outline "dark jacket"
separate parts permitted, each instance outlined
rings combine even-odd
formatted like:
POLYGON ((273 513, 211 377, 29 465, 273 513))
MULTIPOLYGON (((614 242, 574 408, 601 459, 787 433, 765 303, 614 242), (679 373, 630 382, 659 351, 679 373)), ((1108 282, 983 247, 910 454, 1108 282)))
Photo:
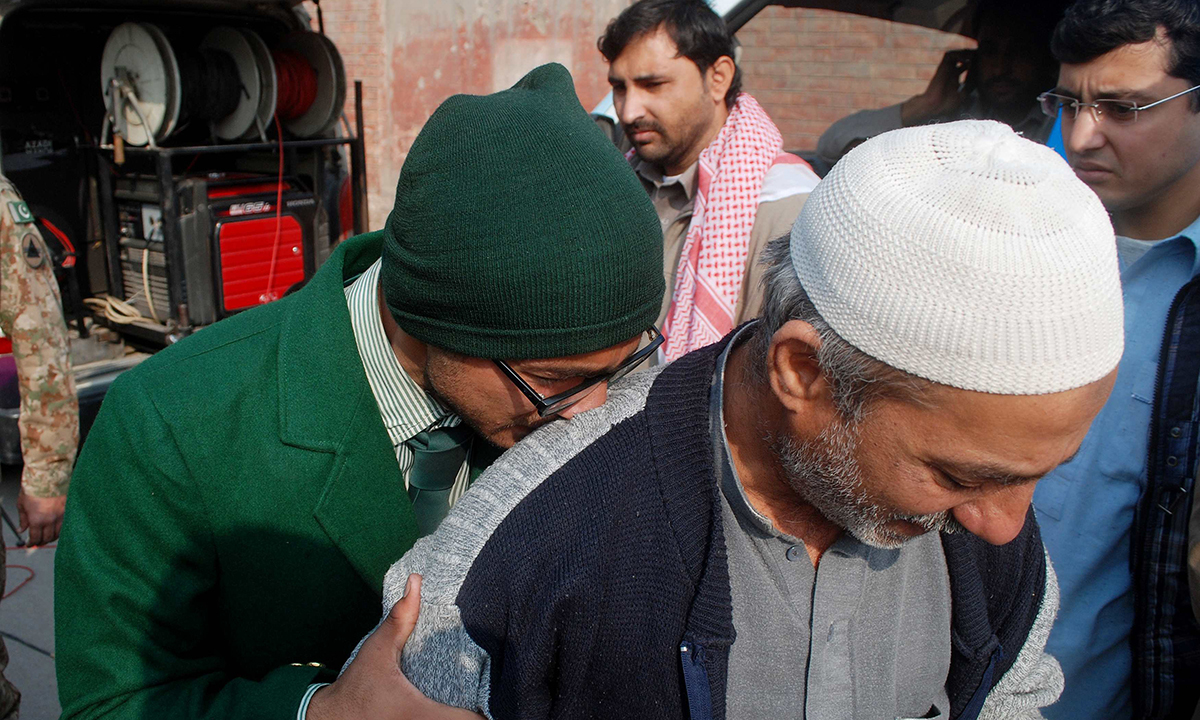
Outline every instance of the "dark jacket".
MULTIPOLYGON (((613 389, 605 406, 542 429, 502 457, 460 502, 436 534, 418 543, 386 578, 384 608, 398 598, 408 572, 424 573, 421 618, 404 656, 404 670, 423 692, 440 701, 485 711, 495 718, 724 718, 728 651, 735 637, 719 492, 709 421, 709 395, 715 360, 729 338, 669 365, 660 374, 640 373, 613 389)), ((1019 657, 1041 656, 1057 597, 1032 512, 1018 538, 1001 548, 965 534, 943 536, 952 594, 952 655, 947 687, 953 718, 974 718, 1019 657)))
POLYGON ((1190 719, 1200 697, 1200 624, 1191 612, 1186 561, 1189 510, 1194 501, 1197 455, 1200 450, 1200 412, 1198 386, 1200 379, 1200 276, 1186 283, 1175 296, 1168 315, 1158 369, 1150 433, 1147 478, 1135 517, 1131 544, 1135 614, 1132 636, 1134 709, 1137 720, 1190 719))

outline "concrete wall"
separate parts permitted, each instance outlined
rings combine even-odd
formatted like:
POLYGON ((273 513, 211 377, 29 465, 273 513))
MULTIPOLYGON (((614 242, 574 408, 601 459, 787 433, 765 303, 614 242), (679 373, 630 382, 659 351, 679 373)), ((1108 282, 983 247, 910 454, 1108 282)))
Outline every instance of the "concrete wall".
MULTIPOLYGON (((606 67, 594 44, 608 22, 631 0, 322 0, 326 31, 342 52, 349 80, 363 80, 371 229, 381 228, 392 205, 395 185, 408 148, 431 112, 453 93, 487 94, 509 86, 537 64, 558 61, 572 71, 581 102, 589 109, 607 93, 606 67)), ((813 150, 820 134, 831 122, 856 110, 897 103, 924 89, 946 48, 971 46, 970 40, 921 28, 829 11, 768 7, 739 32, 746 89, 756 96, 781 128, 788 150, 813 150)), ((354 106, 348 98, 347 115, 354 123, 354 106)), ((307 8, 316 20, 315 6, 307 2, 307 8)))

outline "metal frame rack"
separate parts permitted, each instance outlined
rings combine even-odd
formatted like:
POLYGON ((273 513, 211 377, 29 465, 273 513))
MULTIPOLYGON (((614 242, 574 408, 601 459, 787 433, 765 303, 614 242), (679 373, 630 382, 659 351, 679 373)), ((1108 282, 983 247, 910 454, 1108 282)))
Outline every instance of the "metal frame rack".
MULTIPOLYGON (((131 156, 153 157, 163 219, 162 228, 171 315, 177 319, 180 331, 185 333, 194 327, 189 324, 186 301, 182 294, 184 283, 184 263, 181 228, 179 224, 180 206, 173 164, 175 157, 187 156, 246 153, 277 152, 282 148, 286 165, 294 168, 298 163, 297 151, 343 146, 350 147, 350 172, 353 203, 353 228, 355 235, 365 231, 368 209, 361 81, 354 81, 354 98, 356 113, 355 133, 354 137, 285 140, 281 143, 262 142, 149 148, 126 146, 123 151, 131 156)), ((96 148, 101 217, 106 243, 107 278, 110 293, 118 294, 123 282, 119 244, 120 229, 114 191, 113 145, 107 144, 96 148)), ((170 342, 160 333, 134 324, 113 327, 134 339, 162 346, 170 342)), ((319 151, 315 155, 314 192, 322 198, 324 189, 324 159, 319 151)))

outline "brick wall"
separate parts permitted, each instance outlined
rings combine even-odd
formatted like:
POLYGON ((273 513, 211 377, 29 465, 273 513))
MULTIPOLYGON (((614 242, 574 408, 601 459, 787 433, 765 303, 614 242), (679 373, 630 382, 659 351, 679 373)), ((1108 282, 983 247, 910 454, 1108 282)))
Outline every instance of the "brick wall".
MULTIPOLYGON (((337 45, 345 67, 348 83, 345 113, 352 129, 356 123, 353 92, 355 80, 363 80, 364 135, 367 139, 366 147, 371 216, 368 227, 373 230, 381 227, 386 214, 377 191, 386 179, 380 172, 387 170, 382 166, 379 140, 384 132, 381 123, 384 98, 384 70, 388 58, 383 21, 382 4, 377 0, 325 0, 322 7, 326 33, 337 45)), ((310 1, 304 4, 312 17, 313 30, 317 28, 317 15, 315 7, 310 1)), ((395 178, 390 183, 394 190, 395 178)))
POLYGON ((763 10, 736 34, 743 48, 741 64, 745 88, 764 106, 784 135, 787 150, 813 150, 822 132, 833 122, 860 109, 876 108, 898 103, 923 91, 946 50, 973 46, 975 42, 963 37, 915 26, 830 11, 772 6, 763 10))
MULTIPOLYGON (((505 88, 534 66, 549 61, 563 62, 572 72, 582 104, 589 109, 607 93, 606 67, 594 44, 606 24, 631 0, 322 0, 326 32, 340 48, 349 81, 363 80, 371 229, 382 227, 392 204, 396 180, 411 143, 431 112, 449 95, 460 92, 483 94, 505 88)), ((829 11, 768 7, 739 32, 746 89, 757 97, 782 129, 787 149, 811 150, 827 125, 853 111, 900 102, 923 90, 946 49, 971 46, 972 40, 923 28, 829 11)), ((354 123, 353 98, 347 98, 346 116, 354 123)), ((308 1, 306 7, 315 21, 315 7, 308 1)))
MULTIPOLYGON (((433 110, 448 96, 455 93, 487 94, 508 87, 536 65, 552 61, 564 64, 572 73, 581 102, 590 109, 607 93, 606 67, 594 44, 609 20, 628 4, 628 0, 322 0, 325 30, 341 51, 351 89, 356 78, 363 81, 371 229, 381 228, 392 205, 397 178, 411 143, 433 110)), ((347 98, 347 116, 354 124, 353 98, 347 98)), ((305 3, 315 24, 316 12, 312 3, 305 3)))

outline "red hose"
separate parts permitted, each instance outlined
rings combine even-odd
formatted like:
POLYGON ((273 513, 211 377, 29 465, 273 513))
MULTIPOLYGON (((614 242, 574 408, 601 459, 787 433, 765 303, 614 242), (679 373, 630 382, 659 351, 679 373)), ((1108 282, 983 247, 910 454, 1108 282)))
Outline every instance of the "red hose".
POLYGON ((30 574, 18 584, 2 596, 0 600, 6 599, 18 591, 27 584, 33 580, 36 574, 32 568, 24 565, 11 564, 5 566, 5 569, 12 568, 23 570, 30 574))
POLYGON ((308 111, 317 96, 317 75, 315 70, 300 53, 290 50, 275 50, 273 54, 278 85, 276 115, 283 120, 289 120, 299 117, 308 111))
POLYGON ((62 268, 73 268, 76 263, 76 252, 74 247, 65 233, 50 221, 44 218, 37 218, 59 241, 63 245, 67 252, 61 264, 62 268))
POLYGON ((266 292, 260 296, 260 302, 264 304, 276 300, 281 296, 274 291, 274 279, 278 256, 281 233, 282 187, 284 164, 284 154, 282 134, 278 116, 274 119, 279 145, 279 164, 277 186, 276 219, 276 229, 272 249, 272 254, 269 269, 266 292))

